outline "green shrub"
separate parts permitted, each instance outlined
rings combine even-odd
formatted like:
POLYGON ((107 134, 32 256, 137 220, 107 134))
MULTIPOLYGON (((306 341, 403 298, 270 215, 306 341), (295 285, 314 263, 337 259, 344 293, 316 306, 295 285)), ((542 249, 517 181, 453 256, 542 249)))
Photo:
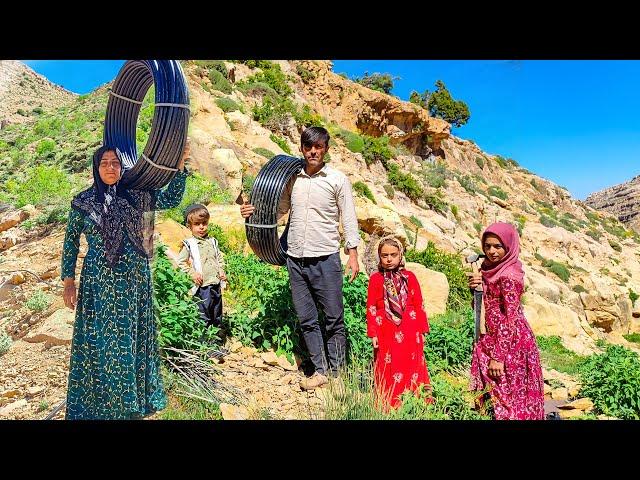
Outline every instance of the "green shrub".
POLYGON ((474 321, 473 312, 468 306, 460 311, 449 310, 445 314, 432 316, 429 320, 430 332, 425 343, 425 352, 429 367, 449 371, 453 368, 468 364, 471 358, 474 329, 474 321))
POLYGON ((627 340, 627 341, 635 343, 640 343, 640 333, 634 333, 630 334, 626 334, 622 336, 627 340))
POLYGON ((616 250, 614 251, 621 252, 622 250, 622 248, 620 244, 614 241, 609 240, 608 242, 612 249, 616 250))
POLYGON ((273 134, 270 134, 270 139, 280 147, 283 151, 289 155, 293 155, 288 144, 285 139, 279 137, 273 134))
POLYGON ((420 251, 413 249, 408 250, 406 254, 407 261, 419 263, 430 269, 444 273, 447 278, 449 285, 449 296, 447 302, 447 309, 458 310, 464 308, 468 308, 471 302, 471 294, 468 286, 467 277, 463 268, 462 261, 460 257, 454 254, 450 254, 439 250, 433 242, 429 241, 426 248, 420 251))
POLYGON ((174 267, 166 254, 166 247, 160 244, 156 248, 153 264, 153 294, 154 312, 159 326, 158 339, 160 347, 170 347, 193 350, 201 347, 203 342, 213 342, 219 340, 218 334, 219 330, 216 326, 207 327, 205 323, 200 316, 199 309, 193 297, 188 291, 195 285, 189 275, 174 267))
POLYGON ((436 188, 446 187, 447 183, 446 180, 450 177, 450 173, 444 164, 439 162, 432 164, 425 164, 421 173, 421 174, 427 185, 431 187, 436 188))
POLYGON ((473 177, 465 175, 457 175, 456 178, 458 182, 468 193, 473 195, 478 191, 478 187, 473 177))
POLYGON ((477 165, 480 169, 483 169, 485 164, 484 159, 483 157, 476 157, 475 161, 477 165))
POLYGON ((604 414, 624 419, 640 419, 640 359, 638 354, 618 345, 608 345, 604 353, 590 356, 580 368, 582 384, 580 395, 588 397, 593 401, 596 409, 604 414))
POLYGON ((522 231, 524 227, 526 222, 526 217, 521 214, 517 214, 513 216, 516 223, 516 227, 520 236, 522 236, 522 231))
POLYGON ((478 234, 480 234, 481 233, 483 229, 483 225, 480 223, 476 222, 475 221, 473 225, 478 234))
POLYGON ((359 153, 363 152, 365 147, 365 143, 364 138, 360 135, 356 133, 348 131, 349 130, 340 129, 335 136, 342 139, 349 150, 355 153, 359 153))
POLYGON ((36 290, 27 301, 25 304, 29 309, 36 312, 40 312, 45 310, 49 307, 53 300, 52 296, 45 293, 41 290, 36 290))
POLYGON ((41 140, 36 147, 36 151, 37 155, 46 157, 50 153, 54 151, 56 146, 56 142, 48 138, 44 138, 46 139, 41 140))
POLYGON ((415 226, 420 228, 424 228, 424 227, 422 223, 418 218, 413 215, 411 215, 410 220, 415 226))
POLYGON ((444 198, 443 194, 441 190, 437 190, 433 193, 429 193, 425 194, 423 199, 428 207, 429 208, 444 215, 446 214, 448 205, 444 198))
POLYGON ((594 229, 591 229, 585 232, 585 234, 589 236, 594 239, 594 240, 599 241, 602 235, 602 233, 594 229))
POLYGON ((370 200, 375 204, 377 204, 373 194, 369 188, 366 184, 360 181, 358 181, 353 184, 353 188, 356 193, 370 200))
POLYGON ((219 71, 214 69, 209 71, 209 79, 211 82, 212 88, 226 94, 230 94, 232 91, 232 86, 225 76, 219 71))
POLYGON ((453 204, 449 206, 452 213, 456 219, 459 219, 459 211, 457 205, 453 204))
POLYGON ((547 227, 551 228, 554 227, 559 226, 558 222, 553 219, 553 218, 549 217, 546 215, 541 215, 539 218, 540 223, 547 227))
POLYGON ((508 168, 508 162, 502 157, 498 155, 497 154, 494 158, 495 162, 502 168, 504 169, 508 168))
POLYGON ((10 348, 12 344, 12 340, 10 336, 3 330, 0 330, 0 357, 6 353, 10 348))
POLYGON ((571 289, 575 292, 579 294, 580 293, 587 292, 586 288, 585 288, 581 285, 577 284, 571 289))
POLYGON ((228 70, 225 64, 222 60, 197 60, 193 62, 199 66, 207 69, 208 70, 216 70, 222 74, 226 78, 228 78, 228 70))
POLYGON ((631 289, 629 289, 629 297, 633 305, 636 301, 640 296, 636 292, 631 289))
POLYGON ((267 84, 263 82, 249 82, 245 83, 241 83, 237 84, 237 88, 243 93, 248 96, 260 96, 264 98, 270 98, 272 102, 282 100, 275 90, 267 84))
POLYGON ((58 170, 55 166, 39 165, 28 170, 26 176, 26 180, 18 185, 16 191, 16 206, 21 207, 28 204, 37 205, 49 205, 63 202, 71 199, 71 194, 72 184, 68 175, 64 171, 58 170))
POLYGON ((493 185, 488 188, 487 193, 492 196, 494 196, 498 198, 503 200, 507 200, 508 196, 506 192, 505 192, 498 186, 493 185))
POLYGON ((289 86, 287 77, 281 69, 280 65, 276 63, 268 61, 262 61, 259 67, 262 71, 255 74, 239 83, 264 83, 268 85, 279 95, 285 98, 289 97, 293 93, 293 89, 289 86))
POLYGON ((297 125, 303 127, 319 126, 323 127, 325 126, 325 122, 321 116, 313 112, 310 105, 304 104, 301 109, 294 108, 292 112, 294 119, 297 125))
POLYGON ((216 103, 225 113, 238 110, 238 111, 242 111, 242 107, 236 102, 232 99, 224 97, 216 98, 216 103))
POLYGON ((424 191, 422 187, 414 177, 410 174, 406 174, 400 171, 399 167, 395 164, 390 164, 387 174, 389 182, 396 188, 406 194, 411 200, 416 201, 424 195, 424 191))
POLYGON ((206 205, 210 203, 219 204, 226 204, 231 202, 232 198, 229 192, 220 188, 216 183, 205 178, 198 173, 194 172, 187 177, 185 192, 183 196, 182 200, 178 206, 164 211, 162 215, 167 218, 170 218, 182 224, 184 220, 183 212, 190 204, 199 203, 206 205))
POLYGON ((312 72, 302 65, 297 63, 296 68, 296 72, 304 83, 308 83, 316 78, 316 73, 312 72))
POLYGON ((362 136, 364 144, 362 152, 365 161, 367 165, 371 165, 379 160, 384 166, 388 162, 386 161, 392 158, 392 152, 389 146, 389 137, 385 136, 379 137, 373 137, 366 135, 362 136))
POLYGON ((261 147, 258 147, 253 149, 254 152, 268 159, 274 158, 275 154, 269 150, 261 147))
POLYGON ((383 187, 387 196, 389 199, 393 199, 395 194, 395 192, 393 186, 390 184, 384 184, 383 187))

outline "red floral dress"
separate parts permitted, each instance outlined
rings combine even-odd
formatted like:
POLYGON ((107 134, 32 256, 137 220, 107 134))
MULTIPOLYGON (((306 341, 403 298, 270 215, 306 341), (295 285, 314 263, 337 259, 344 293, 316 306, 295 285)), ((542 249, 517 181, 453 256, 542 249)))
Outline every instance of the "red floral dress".
POLYGON ((403 270, 408 278, 408 296, 401 322, 397 325, 387 317, 384 304, 384 276, 379 272, 372 273, 369 281, 367 305, 367 336, 378 338, 378 349, 374 350, 374 375, 377 393, 389 404, 396 409, 400 404, 399 396, 406 390, 416 391, 421 384, 429 385, 430 381, 423 351, 423 334, 429 331, 428 319, 424 310, 420 286, 413 272, 403 270))
POLYGON ((520 300, 523 292, 523 286, 521 282, 507 276, 502 276, 493 284, 484 282, 484 292, 486 331, 474 347, 471 370, 471 390, 481 390, 489 386, 496 419, 531 420, 544 419, 544 385, 539 352, 534 335, 524 316, 520 300), (504 363, 504 375, 497 383, 487 375, 488 365, 491 358, 504 363))

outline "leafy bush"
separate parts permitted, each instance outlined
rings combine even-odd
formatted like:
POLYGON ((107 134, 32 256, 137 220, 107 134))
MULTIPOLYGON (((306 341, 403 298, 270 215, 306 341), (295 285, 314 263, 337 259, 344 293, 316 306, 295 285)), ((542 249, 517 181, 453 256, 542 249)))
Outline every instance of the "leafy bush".
POLYGON ((372 344, 366 333, 366 306, 368 282, 368 278, 364 273, 359 273, 357 277, 351 282, 345 277, 343 285, 344 318, 347 341, 347 347, 346 358, 350 361, 357 361, 363 363, 369 363, 373 358, 372 344))
POLYGON ((229 203, 232 199, 228 191, 221 189, 215 182, 208 180, 196 172, 194 172, 187 177, 185 192, 181 202, 177 207, 170 209, 164 211, 162 215, 167 218, 170 218, 182 224, 184 217, 183 213, 187 206, 194 203, 200 203, 206 205, 210 203, 219 204, 224 204, 229 203))
POLYGON ((409 173, 406 174, 400 171, 399 167, 395 164, 389 164, 387 175, 389 181, 394 187, 403 192, 411 199, 415 201, 419 200, 424 195, 424 191, 422 187, 414 177, 409 173))
POLYGON ((494 158, 495 161, 501 168, 506 169, 508 168, 508 164, 507 160, 500 156, 501 155, 496 155, 494 158))
POLYGON ((390 184, 384 184, 383 187, 387 196, 389 199, 393 199, 395 194, 395 192, 393 186, 390 184))
POLYGON ((276 63, 268 61, 261 61, 259 67, 262 71, 255 74, 239 83, 264 83, 268 85, 279 95, 285 98, 289 97, 293 93, 293 89, 288 84, 288 78, 281 69, 280 65, 276 63))
POLYGON ((363 137, 359 134, 342 129, 339 129, 335 135, 337 138, 341 138, 344 142, 346 147, 351 151, 355 153, 360 153, 364 151, 365 146, 365 142, 363 137))
POLYGON ((275 154, 269 150, 261 147, 258 147, 253 149, 254 152, 268 159, 270 159, 275 156, 275 154))
POLYGON ((640 296, 636 292, 631 289, 629 289, 629 297, 633 305, 636 301, 640 296))
POLYGON ((53 300, 52 296, 45 293, 41 290, 36 290, 27 301, 25 304, 29 309, 36 312, 40 312, 46 310, 52 302, 53 300))
POLYGON ((37 205, 48 205, 61 203, 71 199, 71 195, 72 183, 67 174, 53 166, 40 165, 29 169, 26 174, 26 180, 16 186, 16 206, 21 207, 28 204, 37 205))
POLYGON ((618 345, 608 345, 604 353, 590 356, 580 368, 580 374, 582 382, 581 395, 588 397, 594 402, 595 408, 604 414, 624 419, 640 419, 640 358, 638 354, 618 345))
POLYGON ((197 60, 193 62, 199 66, 207 69, 208 70, 216 70, 222 74, 226 78, 228 78, 228 70, 225 64, 222 60, 197 60))
POLYGON ((302 65, 298 64, 297 66, 296 64, 296 72, 304 83, 308 83, 316 78, 316 73, 312 72, 302 65))
POLYGON ((213 89, 217 90, 226 94, 230 94, 232 91, 232 87, 231 83, 227 80, 226 76, 219 71, 214 69, 209 71, 209 79, 211 83, 213 89))
POLYGON ((367 72, 361 77, 355 77, 353 81, 373 90, 388 94, 390 93, 394 86, 394 81, 400 77, 392 77, 392 75, 388 73, 376 73, 370 74, 367 72))
POLYGON ((422 177, 428 186, 435 188, 446 187, 446 180, 450 177, 450 173, 446 167, 443 163, 438 162, 434 164, 425 164, 421 173, 422 177))
POLYGON ((386 166, 387 160, 391 159, 393 155, 390 147, 389 146, 389 137, 385 136, 377 137, 373 137, 366 135, 363 136, 364 141, 363 156, 367 165, 370 165, 378 161, 379 161, 386 166))
POLYGON ((496 197, 503 200, 507 200, 508 196, 506 192, 505 192, 498 186, 493 185, 488 188, 487 191, 488 194, 496 197))
POLYGON ((579 294, 580 293, 587 292, 586 288, 584 288, 584 286, 577 284, 572 287, 572 291, 573 291, 579 294))
POLYGON ((526 218, 524 215, 520 214, 516 214, 515 216, 514 214, 514 219, 516 222, 516 227, 520 236, 522 236, 522 231, 524 227, 526 222, 526 218))
POLYGON ((468 193, 473 195, 478 191, 478 187, 474 178, 470 176, 466 175, 457 175, 456 178, 458 182, 468 193))
POLYGON ((612 249, 613 249, 618 252, 622 252, 622 248, 620 244, 614 241, 610 240, 608 242, 612 249))
POLYGON ((241 111, 243 110, 241 105, 240 105, 232 99, 224 97, 220 97, 215 101, 218 106, 226 113, 232 111, 237 111, 235 110, 241 111))
POLYGON ((473 342, 474 322, 473 312, 468 306, 458 311, 448 310, 445 314, 433 316, 429 320, 430 332, 425 343, 425 352, 429 368, 435 367, 439 369, 449 371, 453 368, 466 365, 470 362, 473 342))
POLYGON ((270 134, 270 139, 280 147, 283 151, 289 155, 293 155, 288 144, 285 139, 279 137, 273 134, 270 134))
POLYGON ((0 357, 6 353, 10 348, 12 344, 12 340, 10 336, 3 330, 0 330, 0 357))
POLYGON ((406 257, 407 261, 419 263, 430 269, 444 273, 447 278, 449 285, 449 296, 447 302, 447 309, 458 310, 464 308, 468 308, 471 302, 471 294, 469 289, 466 275, 463 267, 461 258, 457 255, 444 252, 438 249, 434 243, 429 241, 426 248, 421 251, 411 249, 406 252, 406 257))
POLYGON ((446 214, 448 205, 444 198, 442 191, 438 190, 432 193, 428 193, 424 195, 424 200, 427 206, 431 209, 444 215, 446 214))
POLYGON ((481 157, 476 157, 475 161, 477 165, 480 169, 483 169, 485 163, 483 158, 481 157))
POLYGON ((190 276, 173 266, 166 254, 166 246, 159 244, 156 248, 153 265, 154 312, 159 326, 158 342, 161 347, 171 347, 185 349, 192 349, 201 347, 203 342, 212 342, 219 341, 218 333, 219 329, 214 326, 207 327, 205 323, 200 316, 199 310, 193 296, 189 295, 189 291, 194 284, 190 276))
POLYGON ((377 204, 376 200, 368 186, 364 183, 360 181, 358 181, 353 184, 353 188, 356 193, 370 200, 375 204, 377 204))
POLYGON ((56 142, 49 138, 45 138, 40 141, 36 147, 36 151, 37 155, 46 157, 50 153, 54 151, 56 146, 56 142))

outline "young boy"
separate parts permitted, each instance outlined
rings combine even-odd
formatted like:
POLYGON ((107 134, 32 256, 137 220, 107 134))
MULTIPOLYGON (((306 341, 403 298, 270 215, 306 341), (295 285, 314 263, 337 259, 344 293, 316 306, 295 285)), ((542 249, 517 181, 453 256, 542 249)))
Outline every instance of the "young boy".
POLYGON ((210 215, 206 207, 200 204, 193 204, 186 209, 184 215, 187 226, 194 236, 183 241, 183 247, 180 252, 177 259, 179 267, 191 276, 195 284, 192 293, 201 300, 199 307, 207 326, 213 325, 220 327, 222 319, 222 294, 221 290, 226 284, 226 279, 223 256, 218 247, 218 241, 214 238, 208 238, 207 233, 210 215))

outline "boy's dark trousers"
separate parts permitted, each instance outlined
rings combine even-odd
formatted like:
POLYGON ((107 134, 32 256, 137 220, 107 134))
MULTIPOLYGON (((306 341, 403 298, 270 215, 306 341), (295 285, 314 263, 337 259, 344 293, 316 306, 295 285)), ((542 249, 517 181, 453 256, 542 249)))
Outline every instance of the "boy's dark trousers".
POLYGON ((213 325, 220 328, 222 321, 222 297, 220 283, 213 285, 208 285, 203 287, 199 287, 194 296, 202 300, 198 302, 198 304, 202 318, 206 323, 207 327, 213 325))

